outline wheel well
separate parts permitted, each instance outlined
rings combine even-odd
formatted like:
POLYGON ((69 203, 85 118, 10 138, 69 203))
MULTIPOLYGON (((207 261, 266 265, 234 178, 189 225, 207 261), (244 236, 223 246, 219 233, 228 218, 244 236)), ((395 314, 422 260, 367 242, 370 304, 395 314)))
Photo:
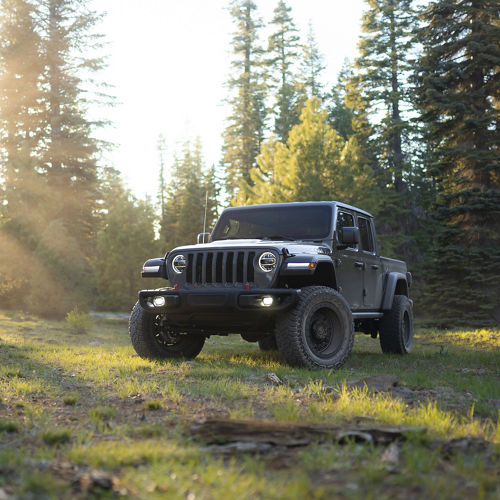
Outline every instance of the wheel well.
POLYGON ((320 262, 317 267, 313 279, 315 280, 315 284, 319 285, 328 286, 337 289, 336 277, 334 270, 333 265, 327 262, 320 262))
POLYGON ((406 281, 401 279, 397 281, 395 291, 395 295, 403 295, 408 296, 408 285, 406 281))

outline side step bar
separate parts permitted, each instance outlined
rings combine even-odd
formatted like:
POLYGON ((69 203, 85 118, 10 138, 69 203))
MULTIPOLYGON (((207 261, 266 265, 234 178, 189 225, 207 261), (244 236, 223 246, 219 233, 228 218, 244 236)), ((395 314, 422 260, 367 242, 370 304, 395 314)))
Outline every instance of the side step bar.
POLYGON ((352 315, 353 319, 377 319, 381 318, 385 315, 384 314, 379 312, 353 312, 352 315))

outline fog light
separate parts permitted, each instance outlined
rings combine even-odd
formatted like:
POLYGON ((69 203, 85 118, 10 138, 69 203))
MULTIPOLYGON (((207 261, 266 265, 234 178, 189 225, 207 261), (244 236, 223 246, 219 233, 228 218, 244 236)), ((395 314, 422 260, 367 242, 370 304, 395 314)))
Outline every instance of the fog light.
POLYGON ((266 297, 262 297, 261 301, 261 305, 264 307, 269 307, 273 304, 274 300, 273 297, 269 296, 264 296, 266 297))
POLYGON ((155 296, 153 299, 153 305, 156 307, 161 307, 165 306, 166 301, 164 296, 155 296))

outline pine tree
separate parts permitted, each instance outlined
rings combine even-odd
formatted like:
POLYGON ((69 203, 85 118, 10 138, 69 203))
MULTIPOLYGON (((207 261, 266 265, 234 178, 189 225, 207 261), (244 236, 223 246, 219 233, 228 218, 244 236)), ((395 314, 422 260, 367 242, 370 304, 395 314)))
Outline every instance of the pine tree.
POLYGON ((226 181, 229 194, 232 198, 238 190, 251 185, 250 171, 256 165, 255 160, 260 150, 261 143, 264 135, 266 114, 265 105, 266 88, 264 83, 263 64, 263 51, 259 43, 259 30, 263 26, 256 14, 256 6, 252 0, 234 0, 231 4, 231 14, 236 25, 236 30, 233 36, 232 43, 234 58, 231 64, 233 75, 227 83, 230 95, 228 102, 232 109, 224 134, 223 155, 222 163, 228 175, 226 181))
POLYGON ((360 56, 356 62, 357 71, 350 86, 354 91, 349 99, 355 109, 364 109, 368 113, 374 135, 370 138, 371 146, 376 155, 375 175, 380 188, 384 189, 384 200, 377 218, 382 239, 391 242, 391 248, 386 249, 411 263, 417 259, 419 253, 414 236, 418 220, 417 193, 414 188, 415 168, 413 153, 416 146, 412 139, 412 126, 410 120, 413 107, 412 87, 407 83, 412 69, 409 58, 415 44, 412 33, 417 18, 412 7, 412 0, 367 0, 369 8, 364 14, 362 27, 363 31, 359 45, 360 56))
POLYGON ((316 97, 320 99, 324 99, 323 90, 323 85, 321 79, 325 67, 323 63, 323 57, 319 50, 314 31, 311 23, 309 23, 307 38, 306 42, 303 46, 302 75, 307 98, 316 97))
POLYGON ((165 199, 166 183, 165 162, 165 158, 166 144, 164 136, 161 133, 158 138, 157 144, 157 148, 159 156, 160 169, 159 176, 158 201, 160 208, 160 220, 163 220, 165 213, 165 199))
POLYGON ((313 98, 306 102, 301 114, 300 123, 291 129, 286 145, 272 138, 264 143, 261 154, 258 158, 259 168, 251 171, 255 184, 249 197, 241 202, 246 203, 268 203, 294 201, 329 200, 336 199, 372 210, 376 198, 371 171, 355 142, 345 142, 329 124, 327 111, 321 108, 319 99, 313 98))
POLYGON ((216 185, 214 166, 207 171, 204 167, 201 145, 198 139, 193 146, 187 141, 183 149, 181 157, 176 157, 172 169, 172 180, 167 191, 165 206, 165 214, 160 223, 160 234, 161 240, 166 246, 168 250, 180 245, 196 243, 197 236, 205 228, 208 232, 212 229, 217 217, 217 198, 219 191, 216 185))
POLYGON ((426 137, 431 147, 432 173, 438 188, 438 201, 434 214, 441 227, 435 238, 434 263, 429 272, 431 281, 429 302, 438 322, 449 325, 473 322, 484 325, 500 318, 500 310, 498 306, 500 266, 500 172, 499 150, 500 138, 498 99, 500 92, 499 68, 500 64, 500 4, 493 0, 467 0, 460 2, 441 0, 430 3, 422 16, 426 24, 419 33, 419 39, 425 49, 418 66, 419 104, 428 133, 426 137))
MULTIPOLYGON (((95 275, 95 280, 99 301, 97 305, 101 310, 116 311, 129 311, 137 299, 137 291, 144 287, 140 273, 140 269, 145 260, 154 256, 159 256, 161 252, 155 239, 154 221, 155 213, 153 206, 148 200, 143 201, 137 199, 125 188, 118 172, 113 169, 106 169, 101 184, 101 189, 103 193, 103 224, 97 235, 97 244, 96 258, 92 265, 95 275)), ((164 282, 158 280, 157 286, 164 286, 164 282)), ((155 287, 155 283, 150 282, 149 286, 155 287)))
POLYGON ((25 263, 32 262, 33 257, 25 241, 31 233, 39 228, 42 221, 36 217, 38 205, 42 193, 43 179, 35 171, 36 160, 31 153, 37 149, 40 132, 40 94, 38 86, 41 69, 39 58, 40 37, 35 30, 34 12, 32 4, 24 0, 5 0, 0 5, 0 177, 2 178, 0 212, 0 302, 4 308, 21 308, 25 306, 24 302, 32 271, 25 263))
POLYGON ((92 123, 86 116, 89 100, 87 82, 83 81, 84 72, 90 76, 104 66, 103 58, 93 54, 101 48, 100 36, 93 31, 101 16, 90 9, 90 0, 83 0, 77 3, 72 0, 39 0, 38 17, 43 28, 42 39, 42 56, 45 67, 42 80, 43 97, 46 107, 44 146, 41 161, 54 195, 49 219, 61 219, 86 252, 92 252, 96 227, 95 212, 98 195, 97 176, 97 153, 100 146, 92 134, 98 123, 92 123))
POLYGON ((291 16, 291 7, 287 6, 284 0, 279 0, 272 19, 271 25, 275 31, 269 37, 267 62, 272 87, 275 91, 274 116, 274 133, 280 141, 286 142, 289 132, 293 125, 299 122, 300 110, 297 106, 298 95, 297 90, 297 78, 294 68, 300 50, 298 32, 291 16))
POLYGON ((336 84, 332 88, 330 92, 326 97, 325 101, 329 115, 329 122, 336 131, 346 140, 354 134, 353 125, 355 111, 346 104, 347 90, 346 86, 353 77, 353 73, 352 69, 349 65, 348 60, 346 59, 338 76, 336 84))
POLYGON ((41 37, 36 30, 35 11, 33 5, 25 0, 7 0, 0 5, 0 170, 3 181, 3 203, 0 209, 6 223, 4 230, 8 230, 12 238, 25 238, 39 227, 41 221, 35 215, 44 191, 44 180, 36 169, 37 164, 36 155, 40 149, 40 139, 42 131, 42 108, 40 84, 43 65, 40 60, 41 37))
POLYGON ((0 5, 0 21, 2 29, 0 36, 0 149, 4 196, 2 230, 7 233, 12 245, 22 246, 31 256, 32 266, 38 270, 28 277, 31 308, 48 315, 62 315, 77 302, 84 309, 92 296, 92 275, 90 264, 95 248, 97 201, 99 196, 97 174, 97 153, 101 144, 91 136, 98 123, 92 123, 86 117, 91 91, 91 75, 102 67, 102 59, 94 55, 94 49, 100 48, 99 35, 92 33, 99 16, 87 8, 91 1, 49 0, 7 0, 0 5), (47 296, 52 296, 51 309, 45 304, 47 296))

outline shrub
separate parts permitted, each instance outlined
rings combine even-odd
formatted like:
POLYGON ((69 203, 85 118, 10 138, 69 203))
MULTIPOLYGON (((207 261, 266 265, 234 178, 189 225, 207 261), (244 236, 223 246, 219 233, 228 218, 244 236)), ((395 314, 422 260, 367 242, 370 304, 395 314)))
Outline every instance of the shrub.
POLYGON ((47 430, 42 433, 42 438, 45 443, 50 446, 56 446, 67 443, 71 440, 71 431, 68 429, 54 429, 52 430, 47 430))
POLYGON ((68 312, 66 316, 64 328, 68 331, 75 334, 86 334, 92 328, 93 324, 93 320, 88 313, 83 312, 79 311, 78 307, 75 307, 72 311, 68 312))
POLYGON ((18 424, 12 421, 6 420, 0 420, 0 432, 14 433, 19 431, 19 427, 18 424))
POLYGON ((75 406, 79 399, 77 394, 68 394, 70 395, 66 395, 63 399, 64 404, 68 406, 75 406))
POLYGON ((160 402, 155 400, 147 401, 145 405, 147 409, 155 411, 161 409, 162 406, 160 402))

